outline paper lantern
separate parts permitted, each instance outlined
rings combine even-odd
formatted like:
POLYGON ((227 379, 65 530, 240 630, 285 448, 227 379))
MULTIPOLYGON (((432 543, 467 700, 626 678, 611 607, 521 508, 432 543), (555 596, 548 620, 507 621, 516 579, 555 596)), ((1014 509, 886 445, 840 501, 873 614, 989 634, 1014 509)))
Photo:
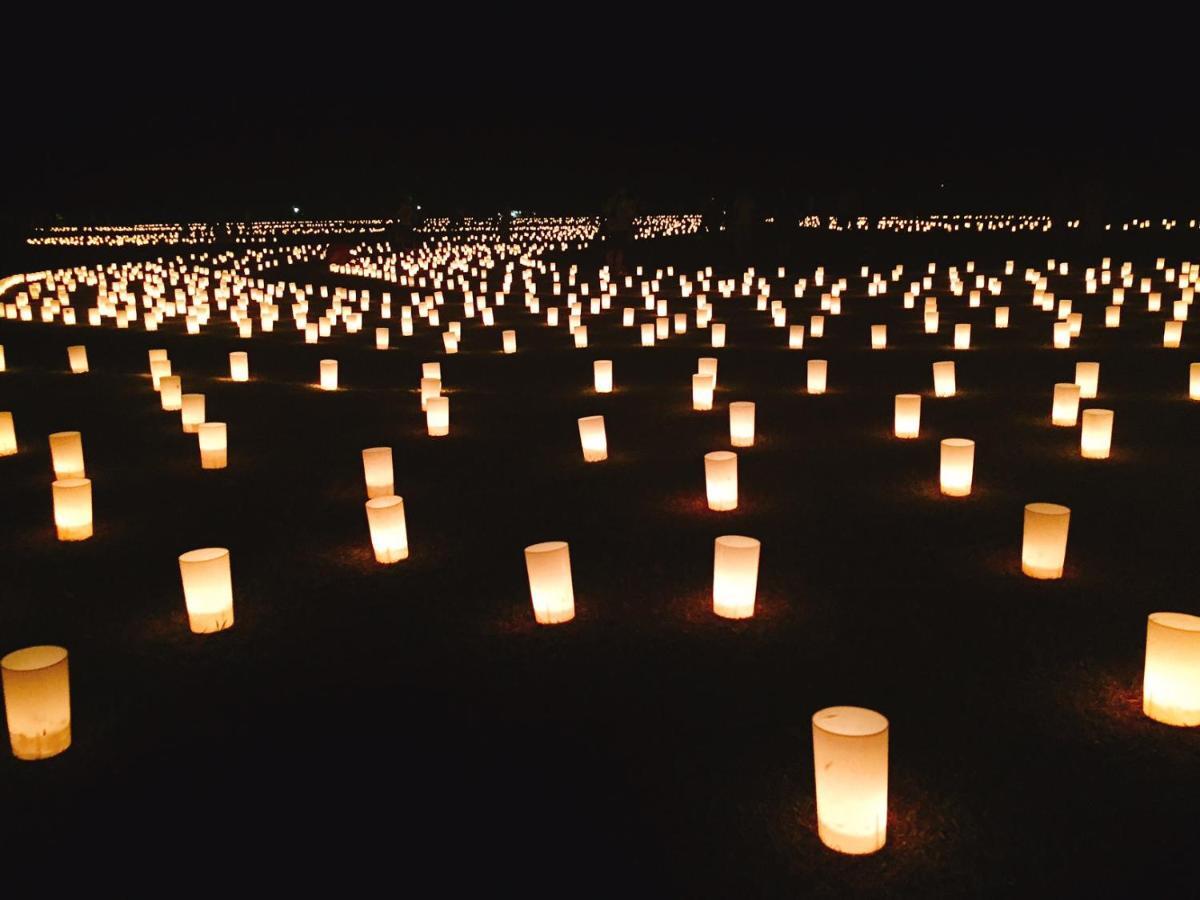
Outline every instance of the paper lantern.
POLYGON ((81 541, 91 538, 93 534, 92 492, 90 479, 81 477, 55 480, 52 485, 53 508, 58 540, 63 541, 81 541))
POLYGON ((1115 328, 1120 326, 1121 310, 1121 306, 1111 305, 1105 308, 1105 325, 1109 328, 1115 328))
POLYGON ((860 707, 840 706, 820 710, 812 717, 815 789, 819 838, 825 845, 838 852, 861 855, 878 851, 886 841, 888 794, 888 720, 877 712, 860 707))
POLYGON ((1099 362, 1076 362, 1075 383, 1079 386, 1081 399, 1093 399, 1097 397, 1100 366, 1099 362))
POLYGON ((897 394, 895 398, 894 417, 894 430, 896 438, 911 439, 919 438, 921 406, 921 396, 917 394, 897 394))
POLYGON ((752 617, 754 612, 761 542, 747 536, 727 535, 715 538, 713 589, 713 609, 715 614, 725 618, 740 619, 752 617))
MULTIPOLYGON (((1193 400, 1200 400, 1200 363, 1192 363, 1189 367, 1189 398, 1193 400)), ((15 438, 13 445, 15 451, 15 438)))
POLYGON ((49 758, 64 752, 71 745, 71 727, 68 654, 65 648, 54 646, 33 646, 8 653, 0 661, 7 722, 12 751, 16 758, 29 761, 49 758))
POLYGON ((655 341, 655 331, 652 323, 643 323, 640 330, 641 342, 642 347, 653 346, 655 341))
POLYGON ((515 353, 517 349, 516 334, 516 330, 504 330, 502 333, 502 346, 504 354, 511 354, 515 353))
POLYGON ((737 465, 737 455, 729 451, 713 451, 705 454, 706 491, 709 508, 715 511, 724 511, 736 509, 738 504, 737 465))
POLYGON ((1052 425, 1066 427, 1073 427, 1077 424, 1080 394, 1080 386, 1073 383, 1059 383, 1055 385, 1052 410, 1052 425))
POLYGON ((578 419, 578 425, 584 461, 589 462, 603 461, 607 459, 607 447, 604 416, 596 416, 582 417, 578 419))
POLYGON ((438 362, 427 362, 422 364, 422 378, 427 378, 434 379, 440 382, 442 379, 441 364, 438 362))
POLYGON ((185 552, 179 556, 180 571, 191 631, 195 633, 212 633, 232 627, 234 619, 230 558, 228 548, 204 548, 185 552))
POLYGON ((613 386, 613 364, 611 360, 595 360, 593 364, 594 382, 594 388, 597 393, 611 393, 613 386))
POLYGON ((390 341, 390 333, 388 328, 384 327, 377 327, 375 330, 375 341, 376 349, 383 350, 388 349, 390 341))
POLYGON ((230 370, 230 376, 232 381, 237 382, 247 382, 249 379, 249 372, 248 353, 244 351, 234 351, 229 354, 230 370))
POLYGON ((933 363, 934 388, 936 397, 949 397, 956 395, 956 386, 955 365, 953 361, 941 361, 933 363))
POLYGON ((6 371, 6 359, 5 355, 4 346, 0 344, 0 372, 6 371))
POLYGON ((1112 410, 1095 408, 1082 411, 1081 454, 1083 458, 1094 459, 1108 459, 1110 454, 1114 414, 1112 410))
POLYGON ((693 409, 699 411, 707 411, 712 409, 714 385, 714 376, 706 374, 693 374, 692 382, 693 409))
POLYGON ((321 389, 329 391, 334 391, 338 389, 338 361, 334 359, 325 359, 320 361, 320 381, 319 385, 321 389))
POLYGON ((714 348, 723 348, 726 344, 726 325, 723 323, 713 323, 710 328, 711 336, 711 346, 714 348))
POLYGON ((67 348, 68 352, 69 364, 71 372, 75 374, 80 374, 87 373, 89 370, 86 347, 82 345, 74 345, 67 348))
POLYGON ((1184 613, 1156 612, 1148 616, 1143 690, 1143 712, 1151 719, 1173 726, 1200 726, 1200 617, 1184 613))
POLYGON ((789 327, 789 341, 788 345, 790 349, 802 349, 804 345, 805 327, 802 325, 793 325, 789 327))
POLYGON ((1061 349, 1070 347, 1070 325, 1066 322, 1055 322, 1053 326, 1053 347, 1061 349))
POLYGON ((1070 513, 1069 507, 1051 503, 1036 502, 1025 505, 1022 553, 1022 569, 1025 574, 1038 579, 1057 579, 1062 577, 1067 543, 1070 513))
POLYGON ((441 395, 441 382, 440 378, 428 377, 422 377, 420 384, 421 407, 423 411, 427 411, 429 400, 441 395))
POLYGON ((54 433, 49 436, 52 464, 56 479, 81 479, 86 477, 81 434, 78 430, 54 433))
POLYGON ((371 540, 377 563, 390 564, 406 559, 409 553, 403 498, 389 494, 370 498, 365 504, 371 540))
POLYGON ((924 314, 924 329, 926 334, 930 334, 937 333, 939 326, 939 312, 935 309, 927 309, 924 314))
POLYGON ((1163 346, 1166 348, 1179 348, 1181 341, 1183 322, 1172 320, 1164 323, 1163 346))
POLYGON ((1009 307, 1005 306, 997 306, 994 310, 994 327, 998 329, 1006 329, 1009 325, 1009 307))
POLYGON ((954 349, 959 350, 970 349, 970 343, 971 327, 969 323, 957 323, 954 329, 954 349))
POLYGON ((429 436, 447 436, 449 431, 449 398, 445 396, 438 396, 429 398, 427 405, 427 429, 429 436))
POLYGON ((750 401, 738 401, 729 403, 731 445, 737 447, 749 447, 754 445, 755 437, 755 403, 750 401))
POLYGON ((169 360, 165 359, 155 359, 150 364, 150 373, 154 390, 161 391, 161 384, 163 379, 171 375, 171 364, 169 360))
POLYGON ((181 378, 177 376, 165 376, 160 381, 160 397, 162 409, 166 411, 180 411, 182 407, 182 395, 181 378))
POLYGON ((807 363, 807 391, 811 394, 822 394, 826 391, 828 360, 819 359, 810 359, 807 363))
POLYGON ((182 429, 186 433, 197 433, 200 425, 205 421, 206 414, 205 407, 205 395, 201 394, 191 393, 182 395, 181 412, 182 429))
POLYGON ((524 551, 532 602, 537 623, 545 625, 564 623, 573 619, 575 614, 573 589, 568 544, 563 541, 550 541, 527 546, 524 551))
POLYGON ((15 455, 18 451, 18 447, 13 416, 10 411, 0 411, 0 457, 15 455))
POLYGON ((198 427, 198 438, 202 465, 202 469, 225 469, 227 464, 227 430, 226 423, 220 422, 203 422, 198 427))
POLYGON ((960 497, 970 495, 972 486, 975 443, 972 439, 949 438, 941 440, 940 475, 941 492, 948 496, 960 497))
POLYGON ((362 455, 367 496, 371 499, 389 496, 394 493, 394 482, 392 448, 387 447, 364 448, 362 455))
POLYGON ((887 326, 884 324, 875 324, 871 326, 871 345, 872 349, 885 349, 887 345, 887 326))

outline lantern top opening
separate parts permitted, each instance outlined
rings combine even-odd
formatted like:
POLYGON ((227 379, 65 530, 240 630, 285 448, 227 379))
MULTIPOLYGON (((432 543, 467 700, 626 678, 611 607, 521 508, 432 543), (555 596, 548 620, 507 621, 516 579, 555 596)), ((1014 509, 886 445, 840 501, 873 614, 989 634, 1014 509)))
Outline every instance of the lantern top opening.
POLYGON ((55 666, 68 657, 67 649, 58 646, 50 645, 40 645, 25 648, 10 652, 0 660, 0 666, 11 671, 34 671, 55 666))
POLYGON ((725 535, 717 538, 716 540, 731 548, 738 549, 747 549, 760 546, 760 541, 750 537, 738 535, 725 535))
POLYGON ((1043 515, 1067 515, 1071 512, 1069 508, 1060 504, 1044 502, 1035 502, 1026 504, 1025 508, 1029 511, 1043 515))
POLYGON ((388 495, 374 498, 372 498, 366 501, 367 508, 375 509, 388 508, 401 504, 403 501, 401 497, 396 495, 388 495))
POLYGON ((838 706, 822 709, 813 715, 812 720, 815 727, 831 734, 846 737, 865 737, 877 735, 887 730, 889 726, 887 718, 878 712, 866 708, 850 706, 838 706))
POLYGON ((1200 632, 1200 617, 1185 613, 1169 612, 1156 612, 1149 615, 1149 619, 1156 624, 1169 629, 1192 632, 1200 632))
POLYGON ((549 553, 558 551, 568 546, 567 542, 563 541, 547 541, 528 546, 524 549, 526 553, 549 553))
POLYGON ((211 548, 202 548, 182 553, 179 558, 181 562, 187 562, 191 563, 212 561, 228 554, 229 552, 227 548, 209 547, 211 548))

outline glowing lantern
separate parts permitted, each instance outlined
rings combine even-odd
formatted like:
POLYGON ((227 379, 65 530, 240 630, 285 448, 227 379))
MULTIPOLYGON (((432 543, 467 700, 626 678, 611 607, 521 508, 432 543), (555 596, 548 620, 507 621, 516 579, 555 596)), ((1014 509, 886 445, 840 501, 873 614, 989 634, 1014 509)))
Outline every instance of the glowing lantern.
POLYGON ((714 385, 714 376, 706 374, 693 374, 692 380, 693 410, 705 411, 712 410, 714 385))
POLYGON ((1143 691, 1143 712, 1150 718, 1169 725, 1182 726, 1200 726, 1200 617, 1183 613, 1157 612, 1148 616, 1143 691))
POLYGON ((706 489, 709 508, 715 511, 725 511, 737 508, 738 500, 737 469, 737 455, 729 451, 713 451, 705 454, 706 489))
POLYGON ((1069 507, 1051 503, 1036 502, 1025 505, 1022 553, 1022 571, 1031 577, 1039 579, 1057 579, 1062 577, 1067 543, 1070 513, 1069 507))
POLYGON ((926 334, 930 334, 937 333, 939 325, 939 312, 935 309, 927 309, 924 314, 924 329, 926 334))
POLYGON ((384 495, 371 498, 365 504, 371 540, 377 563, 390 564, 406 559, 409 553, 404 505, 402 497, 391 495, 384 495))
POLYGON ((731 445, 737 447, 748 447, 754 445, 755 435, 755 403, 750 401, 737 401, 729 403, 731 445))
POLYGON ((1070 328, 1069 323, 1063 321, 1053 323, 1053 347, 1061 349, 1070 347, 1070 328))
POLYGON ((591 416, 578 418, 578 425, 584 461, 589 462, 603 461, 607 459, 607 447, 604 416, 591 416))
POLYGON ((941 440, 940 475, 941 492, 948 496, 960 497, 970 495, 972 486, 975 443, 972 439, 949 438, 941 440))
POLYGON ((563 541, 550 541, 527 546, 524 551, 532 602, 536 621, 544 625, 564 623, 573 619, 575 614, 573 589, 568 544, 563 541))
POLYGON ((949 397, 956 395, 956 386, 955 365, 953 361, 941 361, 933 363, 934 388, 936 397, 949 397))
POLYGON ((247 382, 249 379, 249 372, 248 353, 244 351, 234 351, 229 354, 230 370, 230 376, 232 381, 237 382, 247 382))
POLYGON ((427 405, 427 429, 429 436, 447 436, 449 431, 449 398, 445 396, 438 396, 429 398, 427 405))
POLYGON ((10 652, 0 660, 7 723, 12 751, 16 758, 30 761, 50 758, 65 751, 71 744, 71 727, 68 654, 64 648, 55 646, 34 646, 10 652))
POLYGON ((333 359, 325 359, 320 361, 320 381, 319 385, 322 390, 333 391, 338 389, 338 361, 333 359))
POLYGON ((197 433, 200 425, 205 421, 205 395, 192 393, 182 395, 181 412, 182 429, 186 433, 197 433))
POLYGON ((502 345, 504 354, 512 354, 516 352, 517 347, 516 330, 504 330, 502 333, 502 345))
MULTIPOLYGON (((1193 400, 1200 400, 1200 363, 1192 363, 1189 367, 1189 398, 1193 400)), ((13 444, 15 452, 15 438, 13 444)))
POLYGON ((1164 322, 1163 346, 1166 348, 1179 348, 1182 334, 1183 323, 1175 320, 1164 322))
POLYGON ((954 349, 959 350, 969 349, 970 345, 971 325, 968 323, 960 323, 955 325, 954 332, 954 349))
POLYGON ((653 346, 655 341, 655 331, 652 323, 643 323, 640 331, 641 339, 642 347, 653 346))
POLYGON ((81 479, 86 477, 81 435, 77 430, 50 434, 49 441, 54 472, 57 479, 81 479))
POLYGON ((227 548, 204 548, 186 552, 180 555, 179 562, 182 582, 191 631, 195 633, 212 633, 232 627, 234 620, 230 556, 227 548))
POLYGON ((376 447, 364 449, 362 455, 367 496, 371 499, 388 496, 394 494, 394 482, 392 452, 391 447, 376 447))
POLYGON ((822 394, 826 391, 828 361, 814 358, 807 361, 807 391, 811 394, 822 394))
POLYGON ((825 318, 820 315, 810 315, 809 332, 814 339, 823 337, 825 318))
POLYGON ((1115 328, 1120 326, 1121 306, 1111 305, 1105 308, 1105 325, 1109 328, 1115 328))
POLYGON ((1052 410, 1052 424, 1056 426, 1073 427, 1077 424, 1080 394, 1080 386, 1074 383, 1059 383, 1055 385, 1052 410))
POLYGON ((17 454, 18 448, 13 417, 12 413, 8 411, 0 411, 0 457, 17 454))
POLYGON ((220 422, 203 422, 198 427, 198 438, 202 465, 202 469, 222 469, 227 467, 227 430, 226 423, 220 422))
POLYGON ((996 306, 994 312, 994 326, 999 329, 1006 329, 1009 325, 1009 307, 1005 306, 996 306))
POLYGON ((151 361, 150 368, 153 389, 160 392, 162 380, 171 375, 171 365, 170 361, 164 358, 151 361))
POLYGON ((93 536, 93 521, 91 481, 85 477, 54 480, 52 484, 53 508, 58 540, 63 541, 83 541, 93 536))
POLYGON ((812 720, 816 801, 819 837, 825 845, 836 851, 849 854, 868 854, 879 850, 886 842, 888 783, 888 720, 878 712, 858 707, 841 706, 823 709, 814 714, 812 720))
POLYGON ((921 406, 921 396, 917 394, 897 394, 895 398, 894 419, 894 430, 896 438, 911 439, 919 437, 921 406))
POLYGON ((727 535, 715 538, 713 589, 713 610, 718 616, 735 619, 750 618, 754 612, 761 542, 753 538, 734 535, 727 535))
POLYGON ((1095 399, 1097 395, 1100 366, 1099 362, 1076 362, 1075 382, 1079 387, 1080 391, 1079 395, 1081 399, 1095 399))
POLYGON ((441 395, 441 382, 440 378, 430 377, 422 377, 420 384, 421 407, 423 411, 427 411, 428 407, 428 401, 433 398, 441 395))
POLYGON ((1094 459, 1108 459, 1110 454, 1114 414, 1112 410, 1095 408, 1082 411, 1081 454, 1083 458, 1094 459))
POLYGON ((376 349, 380 350, 384 350, 388 349, 390 341, 390 336, 389 329, 385 327, 377 327, 375 330, 375 339, 376 349))
POLYGON ((711 326, 711 346, 714 348, 723 348, 726 343, 726 325, 722 323, 713 323, 711 326))
POLYGON ((165 376, 160 381, 160 397, 162 409, 166 411, 179 411, 182 407, 182 397, 181 378, 177 376, 165 376))
POLYGON ((422 364, 422 378, 437 379, 440 383, 442 376, 440 362, 428 362, 422 364))
POLYGON ((884 349, 887 345, 887 326, 884 324, 876 324, 871 326, 871 345, 872 349, 884 349))
POLYGON ((74 345, 67 348, 68 352, 69 364, 71 372, 75 374, 80 374, 87 373, 89 370, 86 347, 82 345, 74 345))
POLYGON ((613 365, 611 360, 595 360, 593 364, 594 382, 594 388, 597 393, 611 393, 613 386, 613 365))

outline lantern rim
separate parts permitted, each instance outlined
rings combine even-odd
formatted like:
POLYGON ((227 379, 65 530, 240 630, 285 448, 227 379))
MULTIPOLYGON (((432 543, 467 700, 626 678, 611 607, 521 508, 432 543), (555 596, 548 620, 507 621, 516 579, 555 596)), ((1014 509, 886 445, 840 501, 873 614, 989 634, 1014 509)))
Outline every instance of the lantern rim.
POLYGON ((65 648, 55 645, 36 645, 9 652, 0 659, 0 667, 9 671, 28 672, 51 668, 68 659, 68 652, 65 648))
POLYGON ((1025 505, 1025 510, 1031 512, 1043 515, 1069 515, 1070 511, 1069 507, 1059 504, 1048 502, 1032 502, 1025 505))
POLYGON ((90 484, 91 480, 85 476, 81 478, 75 478, 57 479, 52 482, 52 486, 64 488, 69 488, 80 487, 86 484, 90 484))
POLYGON ((525 547, 525 553, 552 553, 568 547, 568 542, 559 540, 553 540, 533 544, 525 547))
POLYGON ((228 548, 214 547, 200 548, 182 553, 179 557, 180 563, 196 563, 209 562, 220 558, 229 556, 229 552, 228 548))
POLYGON ((849 738, 863 738, 877 736, 888 731, 890 726, 888 719, 879 712, 864 707, 850 706, 835 706, 822 709, 813 714, 812 721, 814 728, 834 736, 849 738), (841 727, 830 727, 828 722, 841 718, 841 727))
POLYGON ((723 545, 732 549, 746 549, 757 548, 761 546, 761 541, 751 537, 740 535, 723 535, 715 538, 715 543, 723 545))
POLYGON ((369 499, 364 503, 368 509, 376 509, 391 508, 403 504, 403 499, 401 496, 392 494, 369 499))
POLYGON ((1172 630, 1187 632, 1200 632, 1200 616, 1177 612, 1164 612, 1149 613, 1148 620, 1156 625, 1172 630))

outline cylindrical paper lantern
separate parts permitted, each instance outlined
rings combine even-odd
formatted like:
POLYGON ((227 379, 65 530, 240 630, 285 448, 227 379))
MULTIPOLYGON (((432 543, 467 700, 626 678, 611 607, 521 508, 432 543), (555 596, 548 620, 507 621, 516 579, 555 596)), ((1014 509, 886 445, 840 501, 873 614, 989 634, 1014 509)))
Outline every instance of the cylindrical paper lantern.
POLYGON ((802 325, 793 325, 789 327, 789 343, 788 345, 790 349, 802 349, 804 345, 805 327, 802 325))
POLYGON ((227 427, 225 422, 205 422, 198 425, 198 438, 203 469, 222 469, 227 467, 227 427))
POLYGON ((716 511, 725 511, 737 508, 738 500, 737 467, 737 455, 729 451, 713 451, 705 454, 706 491, 709 508, 716 511))
POLYGON ((754 445, 755 437, 755 403, 750 401, 736 401, 729 404, 731 445, 737 447, 749 447, 754 445))
POLYGON ((1143 710, 1146 716, 1163 723, 1178 726, 1200 726, 1200 617, 1184 613, 1156 612, 1148 616, 1143 691, 1143 710))
POLYGON ((502 333, 502 340, 503 352, 506 354, 512 354, 516 352, 517 346, 515 330, 504 330, 502 333))
POLYGON ((404 506, 402 497, 391 495, 370 498, 365 504, 372 544, 377 562, 385 564, 390 564, 406 559, 409 553, 404 506))
POLYGON ((1163 347, 1168 348, 1178 348, 1180 345, 1183 326, 1183 322, 1172 320, 1164 323, 1163 347))
POLYGON ((595 360, 593 364, 594 380, 594 388, 597 393, 611 393, 613 386, 613 364, 611 360, 595 360))
POLYGON ((713 402, 713 390, 714 376, 705 374, 693 374, 692 379, 693 409, 699 411, 711 410, 713 402))
POLYGON ((157 391, 161 391, 161 383, 163 379, 171 374, 171 363, 167 358, 153 360, 150 364, 150 369, 153 388, 157 391))
POLYGON ((1105 325, 1109 328, 1115 328, 1120 326, 1121 311, 1121 307, 1116 305, 1105 306, 1105 325))
POLYGON ((715 538, 714 554, 713 609, 715 614, 727 618, 741 619, 753 616, 755 603, 760 550, 761 545, 757 539, 735 535, 728 535, 715 538))
POLYGON ((994 327, 1000 329, 1004 329, 1008 328, 1009 322, 1009 307, 1005 306, 997 306, 994 311, 994 327))
POLYGON ((953 361, 941 361, 933 363, 934 388, 936 397, 949 397, 956 395, 956 386, 955 365, 953 361))
POLYGON ((182 429, 186 433, 197 433, 200 425, 206 420, 205 395, 193 393, 182 395, 181 412, 182 429))
POLYGON ((1189 398, 1193 400, 1200 400, 1200 362, 1190 364, 1189 371, 1189 398))
POLYGON ((897 394, 895 398, 894 419, 894 431, 896 437, 906 439, 918 438, 920 429, 921 396, 917 394, 897 394))
POLYGON ((82 345, 68 346, 69 367, 72 373, 77 374, 87 373, 89 370, 86 347, 82 345))
POLYGON ((1081 452, 1083 458, 1096 459, 1107 459, 1110 455, 1114 413, 1108 409, 1087 409, 1082 411, 1081 452))
POLYGON ((714 390, 716 386, 717 380, 718 359, 711 357, 701 357, 698 361, 698 365, 697 370, 698 374, 708 375, 712 377, 714 390))
POLYGON ((165 376, 160 379, 160 397, 162 409, 166 411, 179 411, 182 407, 182 389, 180 376, 165 376))
POLYGON ((0 457, 13 455, 18 452, 18 447, 13 416, 10 411, 0 411, 0 457))
POLYGON ((967 496, 971 493, 975 444, 973 440, 957 438, 950 438, 941 440, 940 479, 941 492, 946 495, 958 497, 967 496))
POLYGON ((81 435, 77 430, 50 434, 49 439, 53 468, 56 479, 80 479, 86 477, 81 435))
POLYGON ((527 546, 524 551, 532 602, 536 621, 545 625, 562 623, 573 619, 575 614, 573 589, 568 544, 563 541, 550 541, 527 546))
POLYGON ((714 348, 723 348, 726 343, 726 325, 723 323, 713 323, 710 328, 711 336, 711 346, 714 348))
POLYGON ((1080 394, 1080 386, 1074 383, 1059 383, 1055 385, 1052 410, 1052 425, 1066 427, 1073 427, 1077 424, 1080 394))
POLYGON ((434 379, 440 382, 442 378, 441 366, 440 362, 427 362, 422 364, 422 378, 427 378, 434 379))
POLYGON ((1070 513, 1069 507, 1051 503, 1036 502, 1025 505, 1022 556, 1022 569, 1025 574, 1038 579, 1056 579, 1062 577, 1067 543, 1070 513))
POLYGON ((392 451, 392 447, 376 447, 364 449, 362 455, 366 488, 368 499, 390 496, 394 493, 394 479, 392 451))
POLYGON ((423 411, 427 411, 429 400, 434 397, 440 396, 441 392, 441 382, 440 378, 426 377, 422 377, 420 384, 421 407, 423 411))
POLYGON ((1053 329, 1053 346, 1056 348, 1069 348, 1070 344, 1070 324, 1064 321, 1054 322, 1053 329))
POLYGON ((970 343, 971 327, 969 323, 957 323, 954 329, 954 348, 957 350, 969 349, 970 343))
POLYGON ((52 757, 65 751, 71 744, 71 726, 68 657, 66 649, 55 646, 33 646, 8 653, 0 661, 7 721, 11 747, 16 758, 31 761, 52 757))
POLYGON ((873 324, 871 327, 871 345, 872 349, 885 349, 887 345, 887 328, 886 324, 873 324))
POLYGON ((388 349, 390 341, 390 333, 388 328, 384 327, 377 327, 375 331, 376 349, 383 350, 388 349))
POLYGON ((226 629, 233 625, 234 617, 230 558, 229 550, 225 548, 204 548, 182 553, 179 558, 180 569, 190 627, 194 633, 210 633, 226 629))
POLYGON ((810 359, 807 363, 807 391, 811 394, 822 394, 826 391, 828 360, 819 359, 810 359))
POLYGON ((230 370, 231 380, 237 382, 245 382, 249 380, 249 372, 248 353, 244 351, 234 351, 229 354, 230 370))
POLYGON ((449 431, 449 398, 445 396, 431 397, 427 405, 427 428, 429 436, 447 436, 449 431))
POLYGON ((334 359, 325 359, 320 361, 320 389, 331 391, 338 389, 338 361, 334 359))
POLYGON ((578 418, 578 425, 584 461, 589 462, 603 461, 607 459, 607 447, 604 416, 590 416, 578 418))
POLYGON ((86 478, 56 479, 52 484, 53 508, 58 540, 63 541, 81 541, 91 538, 93 534, 93 518, 91 480, 86 478))
POLYGON ((825 845, 836 851, 849 854, 867 854, 879 850, 886 842, 888 783, 888 720, 877 712, 865 708, 842 706, 826 708, 815 713, 812 720, 816 801, 819 837, 825 845))
POLYGON ((1079 395, 1081 399, 1093 399, 1097 397, 1100 366, 1099 362, 1076 362, 1075 381, 1080 390, 1079 395))

